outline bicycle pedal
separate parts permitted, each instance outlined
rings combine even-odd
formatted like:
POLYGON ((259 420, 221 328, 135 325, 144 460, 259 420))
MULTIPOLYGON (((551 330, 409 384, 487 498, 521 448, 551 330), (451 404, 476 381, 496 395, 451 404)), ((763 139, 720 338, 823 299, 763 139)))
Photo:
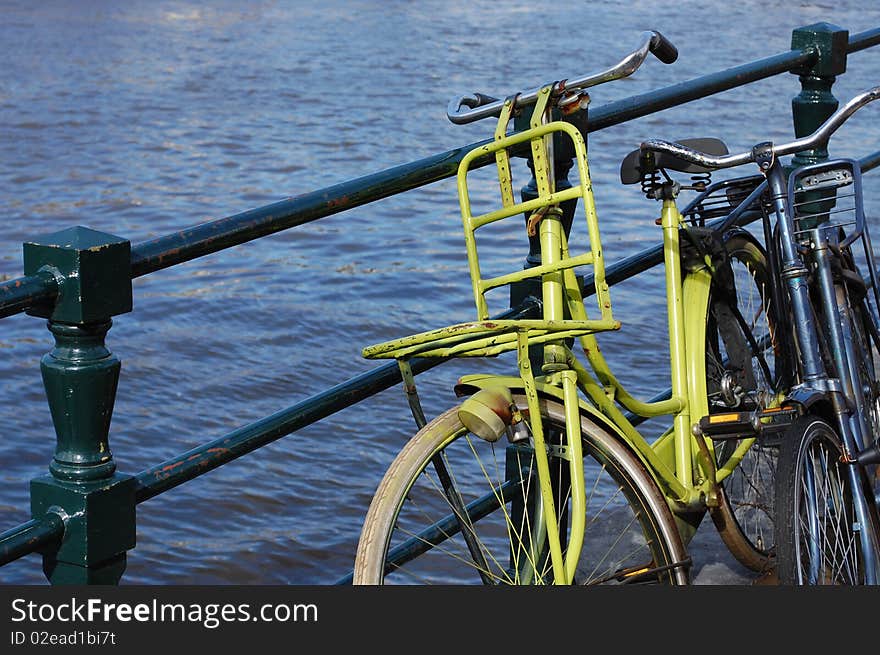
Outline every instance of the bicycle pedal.
POLYGON ((789 426, 800 414, 799 409, 788 407, 777 407, 762 410, 734 412, 711 414, 700 419, 696 432, 701 435, 710 437, 714 440, 737 439, 754 437, 783 430, 789 426))
POLYGON ((683 560, 659 567, 652 562, 645 565, 635 566, 619 569, 609 576, 601 581, 606 582, 613 580, 622 584, 653 584, 659 581, 662 575, 673 569, 681 567, 688 570, 692 564, 692 560, 688 557, 683 560))
POLYGON ((659 572, 653 564, 645 566, 618 570, 615 577, 616 581, 625 584, 651 584, 659 581, 659 572))

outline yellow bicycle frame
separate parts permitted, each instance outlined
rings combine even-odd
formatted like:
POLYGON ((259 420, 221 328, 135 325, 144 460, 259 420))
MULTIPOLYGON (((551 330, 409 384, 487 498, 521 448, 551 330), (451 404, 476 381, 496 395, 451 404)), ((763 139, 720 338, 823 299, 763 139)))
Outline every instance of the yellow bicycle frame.
POLYGON ((456 389, 506 388, 526 393, 542 502, 541 510, 556 584, 571 583, 582 545, 585 525, 585 498, 580 415, 587 413, 621 438, 646 466, 677 516, 683 542, 688 543, 697 525, 683 518, 717 502, 716 485, 739 464, 752 440, 744 440, 721 470, 716 470, 711 440, 692 434, 692 425, 708 413, 705 376, 706 319, 711 279, 710 267, 683 275, 678 246, 682 219, 674 200, 664 200, 661 215, 665 270, 672 397, 656 403, 635 399, 614 376, 599 348, 595 333, 620 328, 613 318, 583 136, 572 124, 550 120, 552 85, 540 90, 528 130, 508 135, 506 131, 514 109, 512 101, 505 102, 492 142, 465 154, 458 170, 458 187, 468 259, 478 320, 443 328, 364 348, 365 357, 396 357, 404 364, 409 357, 485 356, 516 349, 520 377, 490 376, 465 376, 456 389), (475 232, 487 224, 526 213, 539 234, 542 256, 539 266, 484 280, 480 269, 475 232), (571 479, 571 521, 569 542, 563 547, 559 533, 539 403, 542 394, 562 400, 566 417, 566 447, 571 479), (543 319, 490 321, 486 293, 491 289, 536 276, 542 281, 543 319), (489 154, 496 157, 502 208, 477 216, 472 214, 467 176, 475 161, 489 154), (514 201, 508 148, 529 141, 538 198, 518 203, 514 201), (557 205, 574 197, 582 200, 591 250, 581 255, 571 255, 557 205), (579 180, 570 188, 557 192, 553 178, 552 140, 555 134, 567 135, 573 142, 579 180), (643 417, 672 415, 672 428, 651 444, 627 419, 621 408, 643 417), (589 318, 574 268, 592 265, 599 318, 589 318), (539 344, 545 353, 541 372, 533 372, 530 350, 539 344), (574 356, 564 340, 578 338, 590 368, 574 356), (578 389, 582 390, 592 405, 579 398, 578 389))

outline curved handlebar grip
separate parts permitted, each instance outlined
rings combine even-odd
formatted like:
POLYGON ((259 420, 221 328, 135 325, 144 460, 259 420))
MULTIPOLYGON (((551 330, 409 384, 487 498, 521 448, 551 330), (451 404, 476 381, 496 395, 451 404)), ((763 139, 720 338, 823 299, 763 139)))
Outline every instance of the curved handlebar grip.
POLYGON ((675 45, 659 32, 654 29, 649 48, 650 50, 661 62, 668 64, 672 64, 678 59, 678 51, 675 45))
MULTIPOLYGON (((553 83, 554 91, 558 93, 568 93, 626 77, 635 72, 647 57, 648 52, 652 52, 663 62, 669 64, 675 62, 678 56, 678 51, 672 43, 657 31, 649 30, 642 32, 640 46, 611 68, 576 79, 568 79, 553 83)), ((483 94, 476 93, 455 98, 447 105, 447 116, 452 123, 461 124, 469 123, 490 116, 498 116, 503 106, 503 101, 483 94)), ((532 104, 538 99, 542 86, 534 89, 516 94, 516 107, 520 108, 532 104)))
POLYGON ((478 107, 492 103, 497 102, 499 99, 489 95, 477 92, 471 96, 476 102, 476 104, 470 105, 474 108, 478 107))
POLYGON ((450 121, 457 124, 465 124, 497 113, 500 109, 501 101, 491 96, 477 92, 472 94, 460 96, 451 100, 447 108, 447 116, 450 121), (484 110, 476 111, 482 107, 498 103, 498 107, 488 111, 484 110))

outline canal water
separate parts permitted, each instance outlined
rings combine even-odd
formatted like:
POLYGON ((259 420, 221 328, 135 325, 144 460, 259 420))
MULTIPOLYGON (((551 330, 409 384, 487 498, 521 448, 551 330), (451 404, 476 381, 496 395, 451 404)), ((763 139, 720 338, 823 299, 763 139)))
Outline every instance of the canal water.
MULTIPOLYGON (((21 242, 78 224, 138 242, 487 138, 492 121, 455 127, 444 116, 452 96, 477 91, 500 95, 609 66, 636 45, 644 29, 659 29, 679 47, 680 59, 669 67, 652 58, 632 78, 592 90, 594 107, 790 49, 791 29, 827 20, 856 33, 880 26, 880 6, 873 0, 771 4, 756 0, 655 2, 476 0, 272 2, 96 1, 80 2, 1 0, 0 22, 0 277, 13 278, 22 274, 21 242)), ((454 184, 448 180, 134 280, 134 312, 117 317, 106 341, 123 363, 110 441, 120 471, 134 474, 376 366, 359 355, 365 345, 474 317, 454 184)), ((364 512, 382 473, 413 429, 401 391, 394 388, 138 506, 138 540, 122 582, 130 584, 330 584, 350 571, 364 512)), ((617 181, 619 161, 644 138, 720 137, 734 150, 792 138, 790 99, 799 91, 798 77, 788 74, 592 134, 591 167, 606 257, 613 262, 658 242, 657 205, 617 181)), ((40 378, 39 359, 53 345, 42 319, 21 315, 3 320, 0 350, 0 532, 28 520, 28 480, 45 473, 54 449, 54 434, 40 378)), ((658 269, 611 290, 622 332, 601 339, 607 356, 633 391, 648 396, 668 386, 661 273, 658 269)), ((418 377, 427 412, 433 416, 454 401, 451 385, 464 372, 510 368, 508 361, 451 363, 418 377)), ((751 580, 719 547, 708 522, 697 538, 696 582, 745 583, 751 580)), ((880 149, 879 107, 869 106, 834 136, 831 155, 860 157, 880 149)), ((842 101, 880 81, 880 48, 853 54, 834 91, 842 101)), ((488 262, 518 267, 527 252, 522 233, 498 237, 482 254, 488 262)), ((37 555, 0 568, 2 583, 44 584, 37 555)), ((865 180, 868 213, 880 203, 880 172, 865 180)))

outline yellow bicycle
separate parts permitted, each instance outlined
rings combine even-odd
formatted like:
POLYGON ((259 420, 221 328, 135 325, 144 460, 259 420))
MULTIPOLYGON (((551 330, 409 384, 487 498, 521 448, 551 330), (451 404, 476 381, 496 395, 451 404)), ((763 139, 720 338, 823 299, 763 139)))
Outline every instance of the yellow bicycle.
MULTIPOLYGON (((459 167, 458 190, 477 319, 365 348, 364 357, 398 359, 420 429, 401 451, 378 486, 366 516, 355 560, 354 583, 521 584, 585 584, 635 582, 688 583, 690 568, 687 546, 708 509, 731 551, 746 565, 760 571, 772 565, 773 541, 772 484, 774 446, 749 426, 772 423, 780 408, 773 339, 775 326, 765 255, 758 241, 742 230, 728 231, 723 237, 690 224, 675 204, 681 187, 665 171, 701 172, 699 168, 671 157, 634 154, 623 163, 623 181, 637 181, 662 204, 661 219, 667 298, 671 392, 667 398, 643 402, 628 393, 600 352, 597 334, 621 328, 614 318, 589 173, 584 135, 572 119, 590 102, 586 89, 633 73, 651 51, 668 64, 677 58, 677 50, 657 32, 644 32, 640 47, 612 68, 580 79, 553 83, 499 101, 479 94, 454 100, 448 115, 457 123, 498 116, 493 141, 466 154, 459 167), (461 378, 455 391, 466 400, 426 424, 416 395, 409 360, 414 357, 489 357, 515 350, 519 375, 472 375, 461 378), (528 233, 540 241, 541 262, 521 270, 485 278, 478 255, 477 230, 524 214, 528 233), (542 318, 491 320, 487 296, 493 290, 529 279, 539 280, 542 318), (494 157, 498 174, 501 207, 480 214, 473 211, 467 175, 485 157, 494 157), (537 195, 517 202, 512 188, 511 155, 527 147, 537 195), (581 252, 570 250, 562 207, 581 202, 590 245, 581 252), (574 152, 576 182, 556 187, 553 150, 561 146, 574 152), (656 438, 645 437, 636 427, 642 417, 672 416, 672 427, 656 438), (526 130, 508 131, 516 115, 529 119, 526 130), (595 295, 595 313, 587 314, 584 295, 595 295)), ((727 152, 719 141, 701 140, 701 148, 727 152)))

